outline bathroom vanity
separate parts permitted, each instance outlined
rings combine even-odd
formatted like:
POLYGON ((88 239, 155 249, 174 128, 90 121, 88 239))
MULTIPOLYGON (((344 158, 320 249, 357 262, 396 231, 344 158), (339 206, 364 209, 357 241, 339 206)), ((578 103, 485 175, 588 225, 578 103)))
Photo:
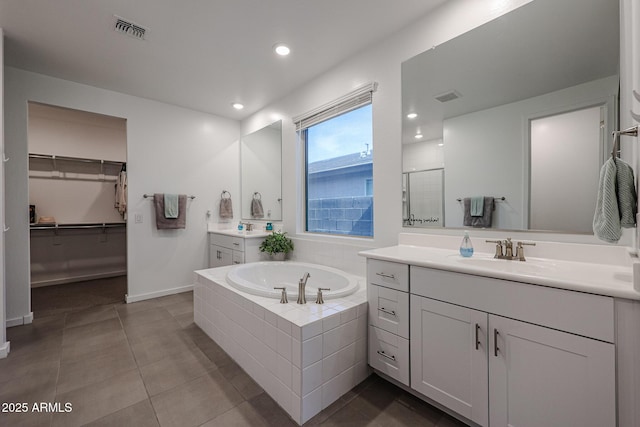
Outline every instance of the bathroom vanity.
POLYGON ((256 231, 247 232, 232 230, 209 230, 209 268, 260 261, 260 256, 259 247, 263 239, 272 232, 256 231))
POLYGON ((460 237, 401 234, 399 246, 362 252, 367 259, 367 273, 369 312, 369 363, 377 372, 426 400, 448 410, 469 424, 484 426, 637 426, 639 422, 637 405, 640 389, 637 367, 640 362, 640 294, 633 286, 633 258, 622 248, 538 242, 536 249, 529 249, 527 262, 494 259, 489 246, 479 244, 483 251, 470 258, 463 258, 457 253, 460 237), (538 257, 546 251, 552 255, 551 259, 538 257))

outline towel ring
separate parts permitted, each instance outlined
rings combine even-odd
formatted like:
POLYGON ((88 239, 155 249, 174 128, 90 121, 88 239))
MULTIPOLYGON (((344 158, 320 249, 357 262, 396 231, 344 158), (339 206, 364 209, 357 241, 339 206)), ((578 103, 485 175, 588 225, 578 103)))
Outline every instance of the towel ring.
POLYGON ((221 194, 221 199, 231 199, 231 194, 227 190, 223 190, 221 194), (225 194, 229 196, 227 197, 225 197, 225 194))
POLYGON ((254 200, 261 200, 261 194, 258 192, 254 192, 253 197, 254 200))

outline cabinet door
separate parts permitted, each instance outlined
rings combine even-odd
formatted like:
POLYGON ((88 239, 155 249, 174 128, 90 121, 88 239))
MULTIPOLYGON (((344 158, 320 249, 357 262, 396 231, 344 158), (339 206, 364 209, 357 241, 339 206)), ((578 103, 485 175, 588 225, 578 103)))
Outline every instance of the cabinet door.
POLYGON ((209 263, 209 267, 212 268, 230 265, 232 264, 233 256, 233 251, 230 249, 215 245, 210 245, 209 263))
POLYGON ((613 344, 603 342, 502 317, 489 315, 490 332, 489 366, 490 376, 490 421, 492 427, 512 426, 517 427, 531 427, 552 426, 599 427, 616 425, 615 400, 615 350, 613 344))
POLYGON ((411 361, 411 387, 426 396, 482 426, 488 426, 488 406, 487 313, 414 295, 411 295, 410 351, 411 361))
POLYGON ((234 265, 239 264, 243 264, 244 262, 245 253, 241 251, 238 251, 234 250, 232 254, 232 262, 234 265))

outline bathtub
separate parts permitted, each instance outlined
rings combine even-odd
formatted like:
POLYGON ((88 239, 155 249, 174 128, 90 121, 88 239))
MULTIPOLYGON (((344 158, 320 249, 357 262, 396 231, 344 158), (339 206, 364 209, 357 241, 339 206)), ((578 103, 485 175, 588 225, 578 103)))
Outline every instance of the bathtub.
POLYGON ((298 291, 298 282, 306 272, 310 274, 305 290, 306 299, 311 302, 315 301, 318 288, 329 288, 329 291, 323 291, 323 298, 326 300, 345 297, 352 294, 358 290, 358 279, 354 276, 333 268, 314 264, 286 261, 288 262, 258 262, 234 266, 227 274, 226 279, 235 288, 252 294, 269 298, 281 298, 281 290, 275 290, 274 287, 285 287, 289 297, 297 297, 298 291))
POLYGON ((294 262, 265 262, 207 269, 195 272, 194 299, 194 322, 217 343, 288 413, 295 422, 301 425, 334 402, 367 377, 370 371, 367 362, 367 327, 368 323, 365 279, 323 266, 294 262), (305 304, 296 304, 297 282, 305 272, 311 273, 306 289, 313 295, 317 286, 330 287, 334 293, 324 304, 315 304, 315 295, 305 304), (275 283, 279 285, 286 283, 296 288, 290 295, 289 304, 281 304, 278 292, 271 294, 267 290, 275 283), (267 292, 269 296, 257 295, 258 291, 267 292), (344 292, 354 292, 346 296, 337 296, 344 292), (249 289, 246 293, 237 283, 249 289))

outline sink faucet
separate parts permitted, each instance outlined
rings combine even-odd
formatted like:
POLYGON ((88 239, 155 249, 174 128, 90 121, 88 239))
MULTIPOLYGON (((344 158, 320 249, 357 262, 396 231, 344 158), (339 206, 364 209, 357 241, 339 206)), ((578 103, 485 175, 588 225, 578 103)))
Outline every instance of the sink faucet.
POLYGON ((303 276, 299 281, 298 296, 297 303, 300 304, 306 304, 305 290, 307 281, 311 275, 307 272, 305 272, 303 276))
POLYGON ((499 259, 513 260, 526 261, 524 254, 524 245, 536 246, 536 244, 532 242, 517 242, 516 247, 516 253, 514 256, 513 249, 513 244, 512 239, 509 237, 504 240, 486 240, 487 243, 496 243, 496 248, 494 258, 499 259), (503 244, 504 246, 504 253, 503 250, 503 244))

